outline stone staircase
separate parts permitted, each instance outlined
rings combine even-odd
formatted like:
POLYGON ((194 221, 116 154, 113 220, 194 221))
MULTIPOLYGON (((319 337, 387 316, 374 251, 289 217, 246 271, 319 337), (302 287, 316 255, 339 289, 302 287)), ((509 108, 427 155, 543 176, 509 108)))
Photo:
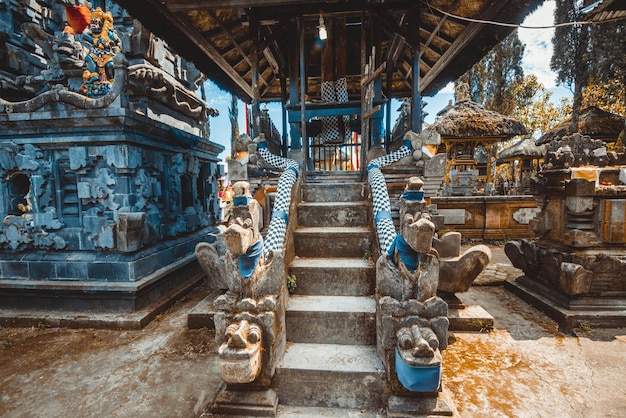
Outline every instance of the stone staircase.
POLYGON ((298 226, 294 232, 295 257, 289 268, 289 274, 297 278, 297 292, 290 297, 286 315, 287 350, 275 373, 273 385, 279 396, 280 416, 350 416, 351 411, 359 416, 375 416, 385 405, 385 382, 383 366, 376 354, 376 335, 374 290, 375 286, 375 267, 371 259, 371 244, 375 242, 368 185, 354 178, 324 179, 322 183, 308 177, 302 188, 302 200, 297 209, 298 226))

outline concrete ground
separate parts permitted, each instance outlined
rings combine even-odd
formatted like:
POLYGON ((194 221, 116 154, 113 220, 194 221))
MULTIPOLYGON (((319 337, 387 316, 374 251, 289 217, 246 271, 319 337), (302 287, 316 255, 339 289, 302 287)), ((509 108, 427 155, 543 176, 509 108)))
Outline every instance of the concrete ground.
MULTIPOLYGON (((211 416, 204 411, 221 388, 213 331, 205 329, 191 330, 186 328, 187 315, 209 291, 199 287, 143 329, 138 331, 116 330, 51 328, 45 325, 29 328, 0 328, 0 417, 186 417, 211 416)), ((576 329, 572 332, 561 332, 553 321, 503 288, 503 281, 517 277, 519 271, 512 267, 501 247, 491 246, 493 253, 492 262, 468 292, 457 295, 467 304, 479 304, 495 318, 495 326, 479 332, 455 333, 450 337, 453 341, 443 353, 444 367, 443 381, 444 391, 458 417, 626 417, 626 328, 600 329, 576 329)), ((323 412, 281 407, 281 416, 379 416, 379 411, 323 412)))

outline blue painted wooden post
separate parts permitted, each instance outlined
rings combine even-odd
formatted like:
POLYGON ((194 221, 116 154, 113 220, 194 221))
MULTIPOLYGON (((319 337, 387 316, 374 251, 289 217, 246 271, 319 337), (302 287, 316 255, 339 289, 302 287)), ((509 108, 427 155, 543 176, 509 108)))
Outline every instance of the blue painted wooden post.
MULTIPOLYGON (((298 67, 299 48, 296 39, 296 33, 292 33, 289 37, 289 47, 290 51, 289 58, 289 104, 293 106, 299 103, 299 91, 298 76, 299 72, 298 67)), ((302 151, 302 143, 300 134, 300 130, 298 122, 289 120, 291 143, 291 151, 302 151)), ((297 36, 299 36, 300 32, 301 21, 299 19, 298 24, 297 36)))

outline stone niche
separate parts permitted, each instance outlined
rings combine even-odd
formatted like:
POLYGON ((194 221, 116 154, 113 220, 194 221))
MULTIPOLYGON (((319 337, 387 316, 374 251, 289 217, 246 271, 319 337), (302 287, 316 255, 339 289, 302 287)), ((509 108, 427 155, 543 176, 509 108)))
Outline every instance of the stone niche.
POLYGON ((0 11, 11 22, 11 13, 22 15, 24 37, 9 33, 11 55, 21 59, 19 68, 0 68, 0 218, 0 308, 119 312, 134 312, 171 298, 199 281, 203 274, 193 250, 219 222, 220 212, 217 184, 223 170, 217 155, 225 149, 204 135, 208 117, 217 114, 193 93, 203 76, 110 0, 106 1, 119 49, 110 63, 109 79, 95 82, 96 89, 85 91, 83 69, 91 46, 63 29, 67 4, 51 1, 25 1, 23 6, 8 6, 0 11), (42 48, 32 49, 33 42, 42 48))
POLYGON ((585 324, 596 326, 625 326, 626 321, 626 160, 623 154, 607 152, 604 142, 575 134, 549 144, 544 168, 532 188, 540 212, 529 224, 537 237, 533 240, 510 241, 506 245, 504 250, 515 266, 523 270, 525 275, 513 282, 507 283, 507 287, 544 310, 568 328, 585 324))

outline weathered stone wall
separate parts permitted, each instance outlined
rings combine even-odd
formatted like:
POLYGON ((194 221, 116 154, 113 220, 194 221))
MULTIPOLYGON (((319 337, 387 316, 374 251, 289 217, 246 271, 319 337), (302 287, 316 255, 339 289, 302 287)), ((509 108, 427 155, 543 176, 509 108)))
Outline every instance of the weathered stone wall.
POLYGON ((521 238, 531 238, 536 236, 529 226, 529 222, 539 211, 533 196, 477 196, 473 197, 431 197, 431 204, 436 205, 437 212, 445 217, 445 229, 460 232, 464 238, 497 240, 521 238))
POLYGON ((0 5, 0 132, 0 216, 4 221, 0 226, 0 284, 8 298, 0 298, 0 305, 15 301, 22 307, 50 296, 36 296, 29 291, 44 293, 53 290, 80 309, 89 308, 79 294, 87 288, 96 294, 118 294, 129 303, 116 301, 98 302, 104 309, 131 310, 140 305, 133 300, 149 294, 149 299, 159 298, 177 283, 183 283, 187 277, 177 278, 161 289, 154 285, 189 262, 197 266, 186 275, 195 277, 200 270, 193 253, 195 244, 219 223, 220 211, 217 184, 223 170, 216 157, 224 148, 203 136, 208 116, 217 115, 194 92, 204 76, 110 0, 97 3, 113 17, 112 39, 118 39, 120 50, 108 64, 115 71, 97 81, 100 91, 85 89, 85 58, 94 46, 81 35, 63 31, 65 9, 76 2, 40 1, 9 1, 0 5), (95 286, 93 282, 134 283, 130 288, 95 286), (28 292, 18 282, 31 280, 28 292), (63 285, 62 281, 72 281, 72 288, 63 285))

